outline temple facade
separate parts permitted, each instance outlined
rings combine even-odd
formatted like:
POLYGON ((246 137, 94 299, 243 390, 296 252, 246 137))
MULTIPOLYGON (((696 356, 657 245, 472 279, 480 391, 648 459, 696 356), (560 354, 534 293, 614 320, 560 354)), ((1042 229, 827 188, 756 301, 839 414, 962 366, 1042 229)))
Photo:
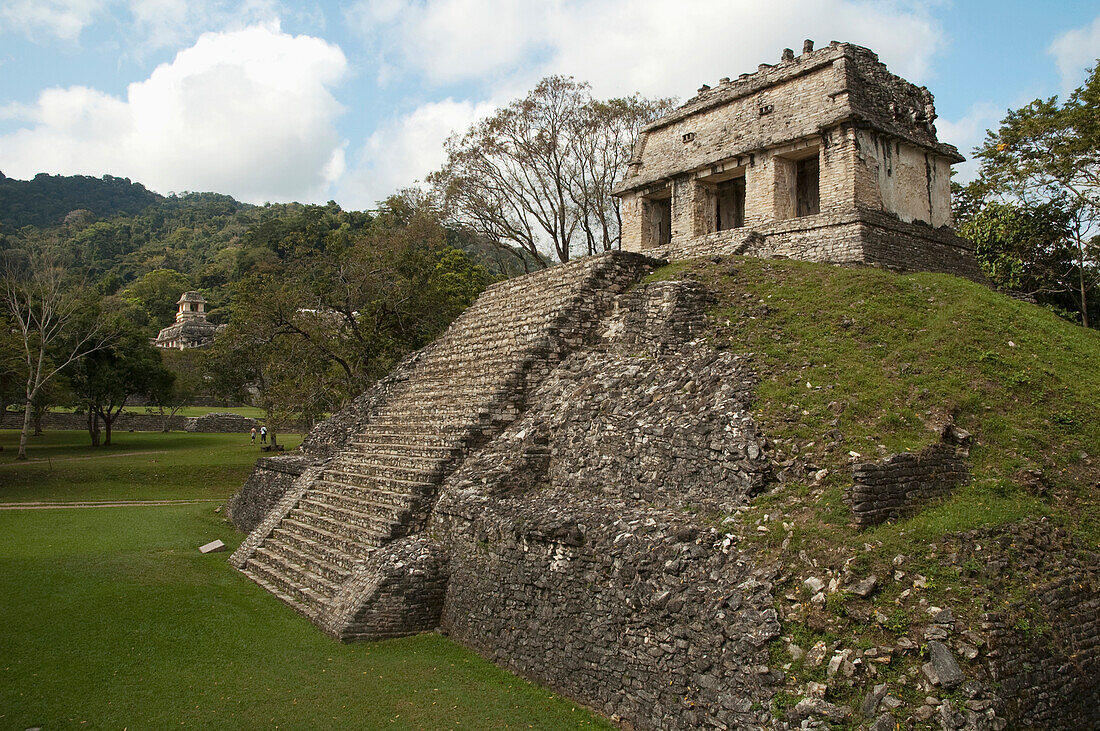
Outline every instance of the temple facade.
POLYGON ((737 253, 830 262, 875 264, 897 269, 944 271, 980 279, 971 244, 953 234, 950 189, 951 165, 964 159, 953 146, 937 141, 933 94, 889 72, 872 51, 852 44, 834 42, 818 51, 806 40, 801 56, 786 48, 778 65, 761 64, 757 72, 723 80, 714 88, 704 85, 692 100, 642 129, 624 179, 614 188, 622 203, 622 249, 667 258, 737 253))
POLYGON ((154 342, 155 347, 170 349, 205 348, 211 344, 219 327, 207 320, 205 309, 206 301, 200 292, 191 291, 183 293, 178 302, 178 310, 175 323, 161 330, 154 342))

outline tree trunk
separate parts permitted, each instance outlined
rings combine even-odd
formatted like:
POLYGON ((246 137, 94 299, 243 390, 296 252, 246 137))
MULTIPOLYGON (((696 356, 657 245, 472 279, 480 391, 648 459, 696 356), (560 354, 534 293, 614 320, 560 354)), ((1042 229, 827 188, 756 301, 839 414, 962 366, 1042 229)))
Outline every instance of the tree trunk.
POLYGON ((104 437, 103 446, 106 447, 111 446, 112 427, 113 422, 117 415, 110 416, 110 408, 106 412, 100 415, 104 423, 104 437))
POLYGON ((32 406, 32 396, 28 396, 25 403, 23 424, 21 434, 17 459, 22 460, 27 460, 26 449, 31 420, 32 406))
POLYGON ((1082 323, 1085 328, 1089 327, 1087 300, 1087 290, 1085 282, 1084 257, 1084 248, 1082 242, 1078 241, 1079 257, 1078 265, 1079 277, 1080 300, 1081 304, 1082 323))
POLYGON ((100 440, 100 433, 98 419, 94 410, 89 404, 88 411, 88 430, 92 447, 95 448, 99 446, 100 440))

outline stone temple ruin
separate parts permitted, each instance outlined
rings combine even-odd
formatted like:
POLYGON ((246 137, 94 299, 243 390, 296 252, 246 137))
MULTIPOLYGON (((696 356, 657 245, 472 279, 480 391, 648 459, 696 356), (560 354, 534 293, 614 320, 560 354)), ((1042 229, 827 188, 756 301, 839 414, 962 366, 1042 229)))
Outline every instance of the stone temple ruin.
POLYGON ((206 301, 200 292, 189 291, 182 294, 178 303, 178 310, 175 323, 161 330, 153 343, 157 347, 168 349, 181 349, 208 347, 212 342, 219 327, 207 320, 205 309, 206 301))
MULTIPOLYGON (((783 567, 757 564, 705 515, 732 515, 773 478, 769 446, 749 411, 756 378, 746 357, 700 340, 710 294, 696 280, 640 282, 661 261, 626 250, 584 259, 494 284, 435 342, 410 357, 346 408, 313 429, 296 453, 264 458, 227 508, 231 521, 249 534, 229 561, 248 576, 340 641, 373 640, 438 630, 500 664, 636 728, 779 728, 768 707, 784 676, 770 665, 769 644, 781 632, 773 586, 783 567)), ((930 95, 888 74, 866 49, 838 43, 705 93, 645 133, 630 176, 623 184, 625 248, 675 257, 732 252, 975 272, 967 246, 950 234, 947 176, 955 151, 935 141, 930 95)), ((870 492, 893 479, 886 468, 866 479, 870 492)), ((1080 660, 1100 668, 1100 651, 1080 660)))
POLYGON ((891 74, 869 49, 836 41, 818 51, 806 40, 801 56, 785 49, 778 65, 761 64, 758 71, 708 86, 674 112, 643 128, 625 177, 614 190, 622 202, 622 248, 668 259, 719 253, 782 256, 813 261, 875 264, 900 269, 941 271, 980 278, 970 243, 951 232, 950 166, 964 159, 953 146, 937 141, 932 93, 891 74))

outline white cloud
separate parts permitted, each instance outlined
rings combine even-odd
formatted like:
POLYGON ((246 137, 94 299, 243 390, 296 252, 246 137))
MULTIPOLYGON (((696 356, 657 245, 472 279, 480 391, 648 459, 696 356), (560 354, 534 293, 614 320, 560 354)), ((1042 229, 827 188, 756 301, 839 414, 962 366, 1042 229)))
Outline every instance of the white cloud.
POLYGON ((1062 93, 1067 94, 1083 83, 1086 69, 1092 68, 1100 57, 1100 16, 1097 16, 1089 25, 1063 33, 1054 40, 1047 50, 1054 56, 1060 72, 1062 93))
POLYGON ((719 77, 754 70, 760 61, 777 62, 784 45, 800 52, 803 37, 816 37, 821 46, 834 38, 871 46, 894 71, 919 83, 929 72, 930 60, 942 42, 940 29, 922 10, 908 10, 899 3, 875 3, 852 0, 800 0, 762 5, 754 0, 682 0, 675 4, 660 0, 560 0, 548 4, 515 0, 361 0, 346 11, 345 17, 379 56, 377 67, 379 84, 404 80, 415 86, 422 81, 437 85, 470 82, 481 84, 483 102, 432 102, 376 130, 358 153, 350 178, 340 186, 346 205, 367 205, 439 167, 443 161, 442 142, 449 133, 464 131, 476 117, 489 113, 498 104, 523 95, 544 74, 565 74, 591 82, 597 97, 640 92, 648 96, 691 96, 701 82, 715 83, 719 77))
POLYGON ((942 31, 923 10, 898 3, 876 3, 851 0, 802 0, 767 4, 746 0, 716 3, 711 0, 682 0, 676 4, 658 0, 597 0, 590 2, 525 3, 518 0, 362 0, 347 11, 348 20, 382 53, 387 62, 423 75, 429 82, 441 84, 493 75, 496 82, 527 87, 547 72, 569 74, 591 82, 600 96, 640 91, 647 95, 688 95, 702 82, 751 70, 761 61, 776 61, 784 45, 800 50, 802 38, 813 37, 823 44, 834 38, 873 47, 895 72, 918 82, 928 75, 930 59, 941 44, 942 31))
POLYGON ((13 29, 33 39, 49 36, 68 41, 76 40, 84 28, 92 22, 93 18, 103 7, 102 0, 5 0, 0 5, 0 30, 13 29))
POLYGON ((375 203, 401 188, 411 185, 442 165, 445 159, 443 143, 452 132, 463 131, 479 118, 486 116, 495 108, 493 104, 446 99, 423 105, 406 115, 393 119, 371 134, 357 154, 355 166, 340 184, 339 202, 345 207, 355 209, 372 208, 375 203))
POLYGON ((345 75, 347 63, 341 49, 315 37, 286 35, 270 24, 232 32, 203 34, 193 46, 178 53, 172 62, 157 67, 147 80, 129 85, 125 100, 85 87, 46 90, 35 103, 6 110, 29 125, 0 138, 0 156, 7 174, 26 178, 40 171, 67 174, 113 174, 137 179, 157 191, 214 190, 257 202, 288 199, 323 200, 332 182, 343 172, 343 145, 333 124, 342 109, 328 89, 345 75))

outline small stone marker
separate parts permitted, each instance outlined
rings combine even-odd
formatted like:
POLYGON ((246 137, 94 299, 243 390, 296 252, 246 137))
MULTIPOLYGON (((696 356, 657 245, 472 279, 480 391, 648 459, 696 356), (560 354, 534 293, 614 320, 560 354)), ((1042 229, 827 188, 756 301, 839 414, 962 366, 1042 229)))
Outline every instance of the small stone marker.
POLYGON ((220 540, 215 540, 199 547, 200 552, 204 554, 215 552, 226 551, 226 545, 220 540))

